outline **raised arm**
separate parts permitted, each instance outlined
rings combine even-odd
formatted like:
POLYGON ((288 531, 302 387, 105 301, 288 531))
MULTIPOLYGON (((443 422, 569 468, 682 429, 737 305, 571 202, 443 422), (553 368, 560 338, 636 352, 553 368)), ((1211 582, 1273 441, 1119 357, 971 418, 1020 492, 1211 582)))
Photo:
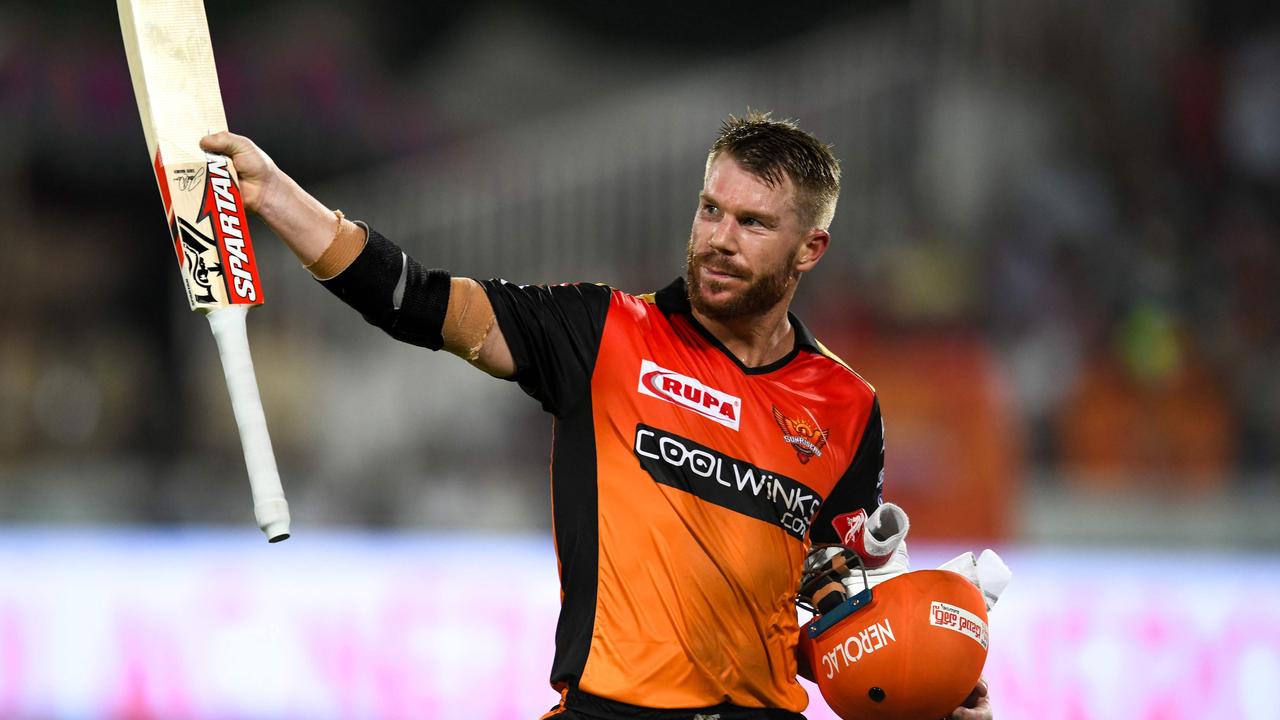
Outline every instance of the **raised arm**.
MULTIPOLYGON (((203 138, 200 145, 205 151, 223 154, 231 159, 239 176, 242 198, 246 207, 261 218, 321 282, 334 280, 357 261, 369 239, 366 229, 340 216, 308 193, 276 165, 272 159, 248 138, 228 132, 221 132, 203 138)), ((440 332, 443 339, 443 348, 495 377, 509 377, 515 373, 515 364, 486 293, 478 282, 469 278, 449 278, 446 312, 440 332)), ((390 312, 399 311, 399 300, 395 297, 390 312)), ((411 261, 406 256, 403 260, 405 271, 411 261)), ((399 291, 404 292, 402 275, 399 291)))

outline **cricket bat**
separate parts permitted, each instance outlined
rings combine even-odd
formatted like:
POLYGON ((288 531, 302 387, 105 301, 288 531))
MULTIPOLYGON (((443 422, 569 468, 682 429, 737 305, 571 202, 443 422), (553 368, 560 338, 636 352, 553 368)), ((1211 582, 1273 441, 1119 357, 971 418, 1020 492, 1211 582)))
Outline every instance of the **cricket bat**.
POLYGON ((256 521, 271 543, 289 538, 290 518, 269 437, 248 344, 245 321, 247 310, 264 302, 236 173, 227 157, 203 152, 198 143, 202 136, 227 129, 203 0, 117 0, 123 39, 148 150, 160 192, 191 309, 207 316, 216 340, 242 444, 251 487, 256 521))

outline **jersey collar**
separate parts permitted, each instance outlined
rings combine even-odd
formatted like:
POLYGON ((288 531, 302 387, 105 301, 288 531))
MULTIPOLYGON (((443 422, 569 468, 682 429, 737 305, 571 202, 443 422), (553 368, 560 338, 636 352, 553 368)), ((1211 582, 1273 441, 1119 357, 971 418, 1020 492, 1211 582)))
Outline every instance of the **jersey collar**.
POLYGON ((816 339, 802 322, 793 314, 788 311, 788 318, 794 331, 795 347, 783 357, 767 365, 755 367, 749 367, 745 365, 702 325, 693 316, 685 278, 681 277, 655 293, 655 303, 665 315, 684 315, 693 327, 704 337, 728 357, 746 374, 764 374, 781 368, 788 363, 803 349, 816 353, 822 352, 816 339))

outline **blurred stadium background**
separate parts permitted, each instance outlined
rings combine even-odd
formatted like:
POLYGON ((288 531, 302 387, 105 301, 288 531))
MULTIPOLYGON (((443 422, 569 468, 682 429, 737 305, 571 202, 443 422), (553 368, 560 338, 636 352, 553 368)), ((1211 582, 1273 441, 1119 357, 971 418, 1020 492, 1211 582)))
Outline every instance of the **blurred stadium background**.
MULTIPOLYGON (((989 545, 1007 555, 1016 579, 993 617, 990 675, 998 718, 1274 718, 1280 705, 1280 71, 1280 25, 1270 4, 1212 0, 968 0, 768 4, 505 2, 430 4, 211 1, 208 8, 228 117, 324 202, 375 225, 427 264, 523 282, 598 281, 640 293, 679 274, 706 148, 727 113, 769 108, 832 142, 845 170, 831 253, 801 291, 798 310, 822 340, 879 388, 887 424, 887 495, 911 511, 917 567, 989 545)), ((534 718, 556 700, 545 684, 557 600, 546 470, 550 423, 516 388, 384 337, 320 289, 263 227, 255 235, 268 301, 249 322, 262 391, 294 518, 295 539, 268 548, 255 533, 240 451, 208 327, 186 309, 144 147, 112 4, 56 0, 0 5, 0 219, 0 718, 534 718)), ((830 718, 815 692, 810 718, 830 718)))

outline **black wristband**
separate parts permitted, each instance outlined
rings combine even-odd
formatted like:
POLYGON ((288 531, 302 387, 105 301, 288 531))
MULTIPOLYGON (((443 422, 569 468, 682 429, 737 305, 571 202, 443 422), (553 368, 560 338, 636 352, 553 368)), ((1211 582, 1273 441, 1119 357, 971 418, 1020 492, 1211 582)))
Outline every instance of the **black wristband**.
POLYGON ((333 278, 319 281, 324 287, 360 313, 371 324, 380 328, 398 340, 435 350, 443 346, 442 330, 450 292, 450 274, 443 270, 427 270, 403 252, 397 245, 370 228, 365 246, 352 264, 333 278), (403 276, 404 286, 397 303, 396 293, 403 276))

